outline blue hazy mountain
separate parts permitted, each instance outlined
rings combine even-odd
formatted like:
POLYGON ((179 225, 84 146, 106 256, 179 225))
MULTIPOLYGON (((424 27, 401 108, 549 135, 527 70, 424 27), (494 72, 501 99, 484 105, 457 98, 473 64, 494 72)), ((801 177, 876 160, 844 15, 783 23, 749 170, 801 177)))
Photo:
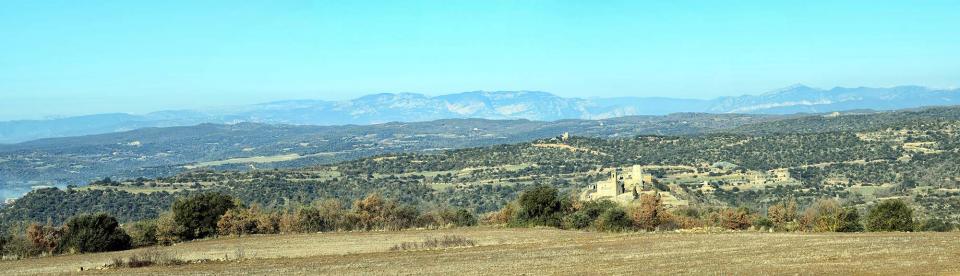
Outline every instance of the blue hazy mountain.
POLYGON ((759 95, 724 97, 708 100, 648 97, 586 98, 564 98, 545 92, 527 91, 468 92, 437 96, 429 96, 413 93, 389 93, 369 95, 346 101, 304 100, 290 100, 235 107, 201 110, 177 110, 156 112, 141 115, 121 114, 102 114, 46 120, 31 120, 0 122, 0 143, 13 143, 44 138, 74 136, 124 131, 148 127, 184 126, 205 123, 232 123, 249 122, 275 124, 318 125, 372 124, 391 122, 416 122, 443 119, 471 118, 494 119, 524 119, 546 121, 569 119, 601 119, 634 115, 661 115, 682 112, 772 114, 817 113, 859 109, 888 110, 941 105, 954 105, 960 103, 960 90, 939 90, 916 86, 902 86, 890 88, 835 88, 827 90, 800 85, 796 85, 759 95))

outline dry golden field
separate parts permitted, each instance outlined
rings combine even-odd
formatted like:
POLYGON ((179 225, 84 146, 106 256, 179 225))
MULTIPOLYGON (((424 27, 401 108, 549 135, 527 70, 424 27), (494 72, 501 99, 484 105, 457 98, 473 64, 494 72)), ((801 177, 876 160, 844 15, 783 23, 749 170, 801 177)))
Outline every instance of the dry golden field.
POLYGON ((225 238, 185 243, 167 247, 95 254, 62 256, 0 262, 0 271, 6 275, 31 274, 112 274, 195 275, 200 274, 333 275, 431 274, 438 275, 513 274, 639 274, 779 275, 868 274, 902 275, 919 274, 960 274, 960 233, 899 233, 813 234, 741 232, 735 233, 598 233, 544 229, 510 229, 482 227, 442 230, 420 230, 392 232, 333 233, 225 238), (231 259, 198 264, 101 270, 78 272, 80 267, 90 268, 105 264, 115 257, 125 257, 147 249, 165 252, 185 260, 208 259, 231 259), (388 250, 394 245, 445 235, 458 235, 477 241, 477 247, 395 252, 388 250))

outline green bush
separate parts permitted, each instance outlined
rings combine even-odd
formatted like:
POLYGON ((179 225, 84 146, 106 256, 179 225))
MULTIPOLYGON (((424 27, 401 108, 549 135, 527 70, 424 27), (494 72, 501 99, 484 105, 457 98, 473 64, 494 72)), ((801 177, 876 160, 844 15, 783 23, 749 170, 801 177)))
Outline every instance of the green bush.
POLYGON ((139 221, 126 225, 125 230, 131 238, 132 246, 137 247, 151 246, 157 244, 157 220, 146 220, 142 221, 139 221))
POLYGON ((841 211, 840 226, 834 231, 839 232, 863 232, 864 228, 860 221, 860 216, 858 211, 854 208, 846 208, 842 213, 841 211))
POLYGON ((471 212, 465 209, 452 209, 444 207, 441 207, 422 213, 418 219, 416 225, 424 227, 436 227, 440 228, 453 226, 456 227, 471 226, 476 225, 477 219, 471 212))
POLYGON ((176 223, 172 212, 166 212, 160 214, 156 221, 157 228, 156 235, 157 243, 163 245, 170 245, 182 241, 179 234, 185 231, 184 227, 176 223))
POLYGON ((219 193, 206 193, 199 195, 180 199, 175 202, 172 207, 175 223, 182 227, 178 235, 181 240, 189 240, 211 236, 217 234, 217 223, 223 215, 229 210, 237 207, 232 197, 219 193))
POLYGON ((474 214, 469 211, 465 209, 459 209, 455 212, 454 212, 452 217, 447 220, 451 221, 455 226, 461 227, 468 226, 473 226, 477 224, 477 219, 474 214))
POLYGON ((17 259, 40 255, 44 253, 45 249, 42 248, 35 245, 25 237, 20 235, 13 235, 11 236, 6 236, 3 242, 4 243, 0 254, 5 257, 10 256, 17 259))
POLYGON ((600 231, 624 231, 629 229, 633 226, 633 222, 623 208, 618 207, 605 210, 597 220, 595 224, 596 229, 600 231))
POLYGON ((0 256, 4 255, 4 250, 7 246, 7 244, 11 242, 13 238, 12 236, 4 234, 0 234, 0 256))
POLYGON ((336 224, 335 218, 326 216, 321 210, 314 207, 306 207, 297 211, 296 215, 297 227, 296 227, 299 232, 307 232, 305 233, 328 231, 335 230, 336 224))
POLYGON ((954 230, 954 225, 948 222, 946 222, 940 219, 932 218, 934 219, 928 219, 923 222, 918 228, 919 231, 940 232, 948 232, 954 230))
POLYGON ((563 218, 563 226, 567 229, 585 229, 592 226, 597 219, 606 211, 613 208, 617 208, 617 204, 608 200, 601 200, 597 201, 587 201, 581 202, 581 206, 574 211, 563 218))
POLYGON ((770 219, 766 217, 761 216, 757 216, 753 219, 752 224, 752 226, 761 228, 766 229, 773 229, 775 226, 774 222, 770 219))
POLYGON ((342 207, 341 201, 331 199, 314 202, 311 206, 301 207, 292 213, 288 213, 281 216, 279 223, 280 232, 304 232, 309 233, 331 231, 353 228, 345 222, 346 212, 342 207))
POLYGON ((882 202, 872 209, 870 211, 867 218, 867 228, 871 231, 912 231, 914 227, 913 222, 913 210, 907 204, 900 200, 887 200, 882 202))
POLYGON ((558 190, 551 187, 541 185, 525 191, 519 197, 518 202, 520 207, 512 224, 517 225, 546 226, 559 227, 561 214, 561 202, 558 196, 558 190))
POLYGON ((81 215, 73 217, 66 222, 65 227, 65 231, 60 243, 58 252, 77 252, 81 253, 90 252, 99 252, 123 250, 131 248, 131 238, 120 228, 116 219, 106 214, 100 214, 92 215, 81 215))

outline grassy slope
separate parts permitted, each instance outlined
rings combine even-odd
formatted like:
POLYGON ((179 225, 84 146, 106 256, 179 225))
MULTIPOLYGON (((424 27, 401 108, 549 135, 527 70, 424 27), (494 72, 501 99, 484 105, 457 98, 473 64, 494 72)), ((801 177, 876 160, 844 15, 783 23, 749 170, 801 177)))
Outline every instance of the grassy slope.
MULTIPOLYGON (((264 236, 220 239, 186 243, 159 249, 175 253, 184 259, 233 257, 240 247, 248 259, 243 261, 219 262, 179 266, 93 271, 97 274, 311 274, 516 274, 521 273, 552 274, 628 274, 642 272, 661 274, 866 274, 913 274, 960 273, 960 263, 955 262, 960 255, 960 233, 883 233, 835 234, 757 233, 696 234, 692 233, 636 233, 616 234, 537 229, 470 228, 433 231, 427 230, 392 232, 341 233, 264 236), (389 247, 396 244, 446 234, 462 235, 478 242, 480 247, 424 251, 389 252, 389 247)), ((112 258, 130 256, 132 251, 32 259, 14 262, 0 262, 0 270, 26 274, 75 272, 81 266, 91 267, 108 262, 112 258)))

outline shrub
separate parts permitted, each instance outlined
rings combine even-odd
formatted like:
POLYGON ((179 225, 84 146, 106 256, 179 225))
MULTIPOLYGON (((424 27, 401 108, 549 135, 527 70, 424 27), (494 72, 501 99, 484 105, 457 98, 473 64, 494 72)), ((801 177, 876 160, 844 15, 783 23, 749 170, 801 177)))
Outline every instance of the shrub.
POLYGON ((313 203, 315 208, 319 211, 320 215, 325 221, 327 225, 326 229, 331 231, 350 228, 350 226, 345 224, 346 211, 343 209, 343 205, 339 200, 333 199, 328 199, 313 203))
POLYGON ((299 209, 295 214, 295 231, 300 232, 316 232, 327 231, 333 228, 333 223, 331 222, 321 214, 320 210, 312 207, 306 207, 308 208, 299 209))
POLYGON ((235 235, 239 236, 247 234, 256 234, 258 229, 256 217, 252 214, 249 209, 241 208, 236 208, 230 210, 223 214, 217 222, 217 227, 219 235, 235 235))
POLYGON ((761 228, 762 229, 772 229, 776 227, 772 220, 766 217, 760 216, 756 216, 752 222, 752 226, 761 228))
POLYGON ((151 246, 157 244, 158 239, 157 236, 157 220, 142 220, 144 221, 139 221, 126 225, 124 230, 131 238, 132 247, 138 247, 151 246))
POLYGON ((26 238, 32 243, 33 247, 43 251, 51 255, 59 246, 62 241, 63 229, 49 225, 44 226, 34 223, 28 226, 26 230, 26 238))
POLYGON ((258 206, 254 206, 250 208, 235 208, 228 211, 223 215, 217 223, 218 233, 222 235, 231 235, 258 234, 275 234, 280 232, 281 217, 279 214, 270 212, 262 212, 258 206))
POLYGON ((458 227, 473 226, 477 224, 477 219, 472 212, 462 208, 458 209, 441 208, 430 212, 422 214, 417 220, 417 225, 431 227, 429 226, 444 227, 453 226, 458 227))
POLYGON ((427 238, 420 242, 406 242, 395 245, 389 249, 391 251, 421 250, 457 247, 470 247, 478 245, 475 241, 461 236, 447 235, 440 238, 427 238))
POLYGON ((589 201, 577 202, 573 208, 574 210, 563 218, 563 227, 569 229, 585 229, 594 225, 594 222, 607 210, 618 207, 617 203, 607 200, 599 200, 597 201, 589 201))
POLYGON ((932 218, 933 219, 928 219, 923 222, 918 228, 919 231, 942 232, 948 232, 954 230, 954 225, 948 222, 946 222, 940 219, 932 218))
POLYGON ((81 215, 73 217, 66 222, 65 229, 59 249, 60 252, 73 251, 82 253, 91 252, 99 252, 123 250, 131 248, 131 238, 120 228, 116 219, 111 216, 102 213, 94 215, 81 215))
POLYGON ((597 220, 594 227, 599 231, 614 231, 616 232, 628 230, 633 226, 633 222, 622 208, 617 207, 611 208, 604 211, 597 220))
POLYGON ((161 213, 156 222, 157 228, 156 235, 157 243, 163 245, 170 245, 174 243, 182 241, 179 234, 186 231, 184 227, 175 222, 173 212, 161 213))
POLYGON ((179 237, 183 240, 189 240, 211 236, 217 233, 217 223, 225 212, 236 207, 232 197, 219 193, 206 193, 200 195, 179 199, 173 204, 172 209, 175 222, 182 227, 179 237))
POLYGON ((446 219, 452 222, 453 225, 460 227, 471 226, 475 226, 477 223, 477 219, 472 212, 465 209, 459 209, 454 213, 453 217, 446 219))
POLYGON ((801 228, 807 231, 822 232, 858 232, 863 230, 858 211, 855 209, 842 207, 839 202, 833 199, 822 199, 817 201, 805 210, 799 222, 801 228))
POLYGON ((375 194, 374 195, 370 195, 363 199, 354 201, 350 216, 351 224, 360 229, 364 230, 383 229, 387 223, 387 216, 389 212, 387 209, 393 208, 393 206, 388 206, 389 202, 384 201, 379 195, 375 194))
POLYGON ((161 265, 179 265, 186 264, 187 262, 168 253, 153 250, 137 253, 136 253, 125 259, 123 258, 114 258, 108 266, 115 268, 133 268, 154 266, 161 265))
POLYGON ((767 216, 773 225, 777 230, 785 230, 790 231, 795 230, 795 223, 798 217, 797 204, 795 200, 791 199, 791 200, 773 205, 768 208, 767 216))
POLYGON ((345 214, 339 201, 333 199, 316 202, 311 206, 302 207, 291 213, 286 213, 277 217, 278 231, 286 233, 297 232, 314 232, 331 231, 351 228, 345 221, 345 214))
POLYGON ((687 229, 696 228, 705 226, 703 221, 700 218, 700 210, 694 207, 681 207, 676 209, 669 213, 670 217, 670 221, 676 228, 687 229))
POLYGON ((506 224, 510 222, 513 218, 517 216, 517 202, 514 201, 507 204, 502 208, 498 211, 489 213, 484 218, 485 223, 490 224, 506 224))
POLYGON ((742 230, 750 228, 753 220, 751 215, 748 209, 744 207, 735 209, 729 208, 724 210, 721 214, 721 227, 734 230, 742 230))
POLYGON ((836 232, 860 232, 864 231, 864 228, 860 221, 860 216, 858 211, 854 208, 846 208, 842 214, 840 219, 841 223, 839 228, 835 229, 836 232))
POLYGON ((1 255, 5 258, 8 256, 12 256, 18 259, 38 255, 50 252, 46 252, 46 248, 39 247, 25 237, 20 235, 6 236, 3 242, 3 246, 0 251, 1 255))
POLYGON ((420 213, 412 206, 398 205, 394 200, 386 200, 375 194, 354 202, 352 211, 349 216, 352 225, 359 229, 366 230, 397 230, 414 226, 420 213))
POLYGON ((280 221, 281 217, 278 213, 266 212, 258 212, 254 213, 256 221, 257 229, 256 228, 257 233, 262 234, 276 234, 280 232, 280 221))
POLYGON ((540 185, 523 192, 518 199, 518 209, 514 220, 512 224, 517 225, 533 225, 560 227, 560 217, 561 203, 559 198, 557 189, 551 187, 540 185))
POLYGON ((387 222, 385 229, 390 230, 399 230, 416 226, 417 219, 420 215, 419 211, 414 206, 408 205, 399 205, 394 202, 393 204, 394 208, 387 210, 390 211, 386 214, 387 222))
POLYGON ((0 256, 6 255, 5 254, 5 248, 6 250, 8 244, 12 241, 13 237, 11 235, 1 234, 0 235, 0 256))
POLYGON ((798 221, 800 229, 804 231, 821 232, 833 232, 834 226, 838 224, 836 220, 837 214, 841 209, 839 202, 831 199, 820 199, 815 202, 806 208, 798 221))
POLYGON ((281 213, 279 222, 280 232, 283 233, 296 233, 301 232, 299 228, 299 224, 296 212, 288 212, 281 213))
POLYGON ((600 213, 596 213, 596 217, 592 216, 593 214, 589 213, 585 211, 578 211, 568 215, 563 218, 562 225, 563 229, 585 229, 593 225, 594 221, 598 218, 600 213))
POLYGON ((639 205, 634 206, 631 210, 630 215, 633 222, 637 228, 652 231, 657 229, 665 219, 666 212, 664 209, 660 195, 658 193, 654 195, 644 194, 640 197, 641 201, 639 205))
POLYGON ((871 231, 909 231, 913 230, 913 211, 907 204, 900 200, 887 200, 882 202, 875 207, 871 209, 867 217, 867 228, 871 231))

